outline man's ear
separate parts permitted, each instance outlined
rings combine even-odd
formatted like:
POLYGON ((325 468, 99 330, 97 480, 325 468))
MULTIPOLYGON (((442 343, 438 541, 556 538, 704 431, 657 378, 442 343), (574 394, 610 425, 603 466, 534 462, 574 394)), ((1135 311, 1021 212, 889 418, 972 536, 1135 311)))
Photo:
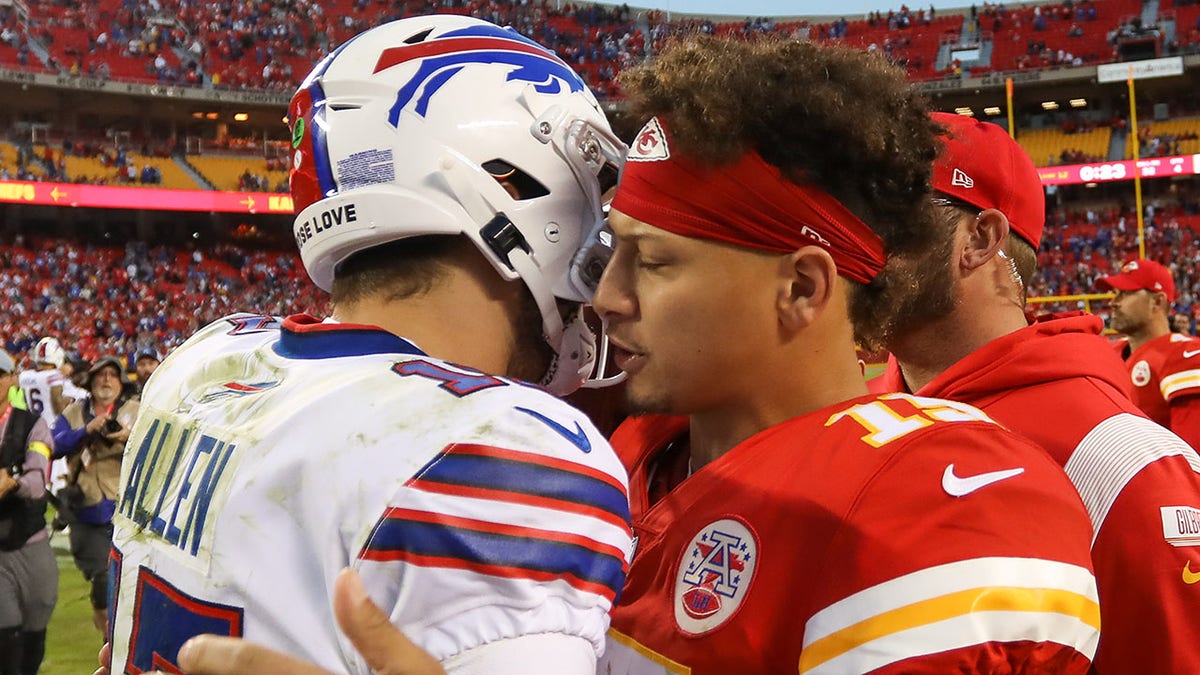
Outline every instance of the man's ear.
POLYGON ((968 270, 978 269, 994 258, 1008 239, 1010 228, 1009 222, 1003 213, 995 209, 986 209, 972 220, 966 220, 966 238, 960 264, 968 270))
POLYGON ((792 330, 802 329, 810 325, 826 308, 832 299, 837 281, 837 267, 828 251, 818 246, 806 246, 782 257, 779 273, 779 292, 777 298, 777 309, 782 327, 792 330))

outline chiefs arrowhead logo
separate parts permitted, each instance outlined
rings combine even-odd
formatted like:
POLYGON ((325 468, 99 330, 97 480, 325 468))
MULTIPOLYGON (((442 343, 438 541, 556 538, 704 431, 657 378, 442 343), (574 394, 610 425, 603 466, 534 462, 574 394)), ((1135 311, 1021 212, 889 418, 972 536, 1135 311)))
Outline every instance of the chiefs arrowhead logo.
POLYGON ((627 161, 642 162, 669 160, 670 152, 666 137, 661 125, 656 117, 650 119, 638 134, 627 155, 627 161))

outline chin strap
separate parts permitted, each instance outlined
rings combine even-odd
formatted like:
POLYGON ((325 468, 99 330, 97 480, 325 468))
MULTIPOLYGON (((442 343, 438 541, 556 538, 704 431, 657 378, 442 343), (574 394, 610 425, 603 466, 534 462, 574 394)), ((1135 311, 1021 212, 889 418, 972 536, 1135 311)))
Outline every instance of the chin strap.
POLYGON ((585 385, 593 369, 596 353, 596 338, 583 318, 581 310, 577 308, 567 319, 561 342, 563 347, 558 349, 542 380, 539 384, 557 395, 567 395, 585 385))

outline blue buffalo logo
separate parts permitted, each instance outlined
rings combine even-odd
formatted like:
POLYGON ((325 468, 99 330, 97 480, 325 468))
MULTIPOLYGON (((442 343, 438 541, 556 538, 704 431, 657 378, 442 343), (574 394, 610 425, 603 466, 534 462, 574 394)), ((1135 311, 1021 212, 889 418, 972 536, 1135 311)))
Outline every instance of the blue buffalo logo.
POLYGON ((396 127, 401 112, 415 100, 414 112, 422 117, 426 115, 430 99, 437 91, 466 66, 476 64, 505 64, 513 67, 506 80, 529 82, 541 93, 554 94, 562 92, 564 86, 571 92, 581 91, 586 86, 575 72, 548 50, 512 30, 491 26, 479 26, 448 32, 431 41, 386 49, 380 56, 374 69, 375 73, 405 62, 422 59, 419 69, 399 90, 396 102, 389 111, 388 121, 396 127))

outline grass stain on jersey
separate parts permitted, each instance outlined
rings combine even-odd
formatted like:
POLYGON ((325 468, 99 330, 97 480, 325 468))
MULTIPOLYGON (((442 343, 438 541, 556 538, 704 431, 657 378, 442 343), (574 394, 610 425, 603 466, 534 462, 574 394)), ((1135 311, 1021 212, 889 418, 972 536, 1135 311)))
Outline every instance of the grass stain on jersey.
POLYGON ((117 511, 133 522, 138 529, 148 531, 193 557, 198 555, 209 511, 237 445, 168 418, 156 417, 150 421, 145 433, 125 461, 131 462, 128 477, 117 511))

